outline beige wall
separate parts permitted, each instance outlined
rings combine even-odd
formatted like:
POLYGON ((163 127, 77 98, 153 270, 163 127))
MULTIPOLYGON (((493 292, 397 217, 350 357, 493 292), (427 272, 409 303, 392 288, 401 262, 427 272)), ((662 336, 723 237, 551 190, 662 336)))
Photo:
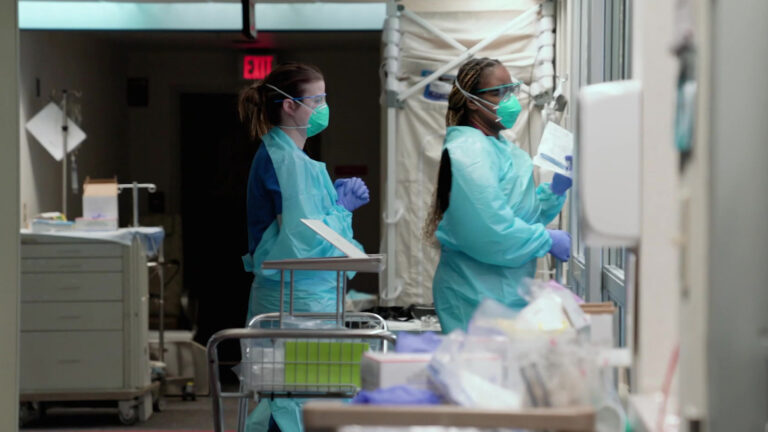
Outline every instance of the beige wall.
MULTIPOLYGON (((80 105, 82 120, 79 124, 88 136, 77 150, 78 182, 81 187, 86 175, 96 178, 118 175, 124 172, 124 123, 122 119, 122 110, 125 104, 124 80, 118 74, 119 69, 113 59, 109 44, 82 33, 23 31, 20 40, 20 86, 21 121, 20 152, 21 174, 21 222, 23 226, 38 213, 48 211, 61 211, 61 162, 57 162, 24 128, 24 124, 51 101, 51 92, 56 91, 56 100, 60 101, 61 89, 82 92, 82 98, 69 98, 74 105, 80 105), (36 90, 36 79, 40 79, 40 95, 36 90)), ((82 215, 82 197, 68 192, 68 217, 73 219, 82 215)))
POLYGON ((670 48, 673 44, 675 3, 665 0, 635 2, 633 9, 633 23, 632 78, 642 80, 642 219, 637 291, 635 295, 638 303, 636 354, 635 369, 637 373, 636 391, 643 393, 660 391, 673 349, 678 340, 678 308, 680 292, 679 250, 679 202, 675 193, 678 185, 678 157, 675 149, 673 132, 677 63, 670 48))
MULTIPOLYGON (((130 169, 125 181, 154 182, 161 191, 166 191, 166 212, 178 214, 181 210, 181 185, 180 160, 181 156, 179 98, 182 93, 236 93, 244 83, 237 80, 237 56, 235 52, 219 50, 195 51, 193 47, 183 50, 176 48, 136 48, 120 44, 118 50, 125 61, 125 70, 121 79, 124 83, 128 77, 149 78, 149 102, 147 107, 127 107, 125 140, 130 152, 127 162, 130 169)), ((142 214, 147 201, 142 199, 142 214)))
POLYGON ((19 286, 19 223, 17 210, 19 201, 18 102, 18 31, 16 1, 2 1, 0 5, 0 84, 3 96, 0 100, 0 145, 2 149, 0 160, 0 198, 3 204, 0 208, 0 286, 0 358, 0 431, 16 431, 18 427, 18 378, 19 286))

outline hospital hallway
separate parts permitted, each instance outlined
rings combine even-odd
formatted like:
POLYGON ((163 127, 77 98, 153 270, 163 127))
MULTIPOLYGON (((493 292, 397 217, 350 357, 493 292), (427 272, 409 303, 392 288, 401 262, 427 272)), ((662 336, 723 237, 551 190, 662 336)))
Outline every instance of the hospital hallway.
MULTIPOLYGON (((378 150, 379 120, 377 62, 380 35, 372 31, 324 32, 294 31, 260 33, 258 40, 245 40, 236 32, 25 31, 20 32, 20 67, 24 72, 21 114, 27 119, 60 95, 65 86, 77 87, 70 100, 71 109, 77 112, 88 138, 76 152, 78 181, 115 178, 119 183, 151 183, 157 187, 153 192, 139 191, 135 204, 129 192, 118 195, 118 219, 121 226, 132 224, 134 205, 141 226, 160 226, 164 229, 165 291, 165 329, 189 331, 202 346, 215 331, 244 325, 252 275, 244 270, 241 257, 248 252, 246 216, 246 185, 253 156, 260 144, 250 139, 237 113, 237 94, 254 80, 245 74, 251 57, 275 61, 304 61, 314 63, 324 71, 334 120, 326 132, 308 141, 306 154, 325 163, 330 177, 357 176, 367 183, 374 200, 356 213, 353 230, 367 251, 377 251, 380 243, 380 154, 378 150), (346 75, 344 59, 353 54, 361 64, 353 76, 346 75)), ((42 209, 55 207, 61 195, 41 185, 59 178, 51 174, 59 165, 25 132, 21 160, 30 170, 22 187, 23 224, 28 226, 42 209)), ((362 274, 349 283, 351 288, 370 293, 378 292, 378 277, 362 274)), ((83 194, 68 190, 69 214, 83 214, 83 194)), ((150 304, 150 328, 157 330, 159 307, 156 300, 150 304)), ((150 276, 150 291, 155 299, 160 295, 157 276, 150 276)), ((222 353, 226 359, 238 359, 237 351, 222 353)))
POLYGON ((0 0, 0 373, 0 432, 524 432, 768 432, 768 111, 768 0, 0 0))

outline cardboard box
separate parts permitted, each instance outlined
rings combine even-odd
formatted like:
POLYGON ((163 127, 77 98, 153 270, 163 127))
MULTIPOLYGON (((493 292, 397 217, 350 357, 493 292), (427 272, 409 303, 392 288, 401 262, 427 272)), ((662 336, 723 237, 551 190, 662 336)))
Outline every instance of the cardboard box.
POLYGON ((105 219, 107 218, 98 219, 76 218, 74 228, 78 231, 110 231, 117 230, 118 226, 118 222, 117 219, 105 219))
POLYGON ((590 342, 596 346, 600 347, 609 348, 615 347, 617 343, 615 332, 616 326, 616 309, 611 302, 606 302, 602 303, 587 303, 580 306, 590 320, 590 342))
POLYGON ((432 358, 432 354, 426 354, 383 352, 366 352, 363 356, 361 365, 362 389, 369 390, 407 384, 413 387, 428 389, 428 375, 427 366, 432 358))
POLYGON ((88 220, 114 220, 114 224, 118 225, 118 184, 116 178, 108 179, 91 179, 87 177, 83 187, 83 219, 88 220))

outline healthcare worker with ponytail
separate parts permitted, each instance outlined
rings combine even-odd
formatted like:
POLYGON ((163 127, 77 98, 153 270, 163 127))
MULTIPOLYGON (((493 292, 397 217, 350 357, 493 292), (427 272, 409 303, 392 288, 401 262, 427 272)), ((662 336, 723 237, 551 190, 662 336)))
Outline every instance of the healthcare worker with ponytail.
POLYGON ((546 229, 545 225, 555 218, 564 204, 566 190, 571 186, 570 178, 557 174, 552 183, 534 184, 532 160, 528 154, 504 138, 499 132, 513 127, 521 110, 516 94, 520 84, 512 80, 508 71, 498 60, 482 58, 467 61, 460 68, 450 95, 446 122, 448 126, 440 166, 434 204, 425 229, 429 237, 435 236, 441 247, 441 256, 433 281, 433 293, 436 310, 444 333, 459 329, 465 330, 478 304, 487 297, 517 310, 527 303, 517 292, 522 280, 535 277, 536 259, 550 253, 563 262, 570 258, 570 235, 563 231, 546 229))
MULTIPOLYGON (((295 63, 277 66, 264 80, 256 82, 241 92, 238 107, 241 120, 248 124, 252 138, 262 141, 251 166, 247 190, 247 209, 249 252, 243 259, 246 270, 254 274, 248 307, 248 321, 256 315, 278 311, 280 306, 280 275, 278 271, 261 270, 261 264, 267 260, 339 256, 340 252, 299 220, 303 218, 319 219, 342 236, 362 248, 353 238, 351 212, 369 201, 369 190, 360 178, 340 179, 332 183, 324 163, 313 160, 303 151, 307 138, 322 132, 329 124, 329 107, 326 101, 325 84, 322 73, 313 66, 295 63)), ((299 312, 332 312, 336 310, 336 274, 332 272, 295 272, 294 311, 299 312)), ((300 402, 293 399, 275 399, 263 402, 248 418, 248 432, 257 432, 280 429, 284 432, 301 432, 300 402)))

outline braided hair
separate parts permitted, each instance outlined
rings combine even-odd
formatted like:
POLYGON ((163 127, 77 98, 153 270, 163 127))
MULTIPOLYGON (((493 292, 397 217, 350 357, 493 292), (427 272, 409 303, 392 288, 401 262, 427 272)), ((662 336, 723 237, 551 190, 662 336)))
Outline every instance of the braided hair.
MULTIPOLYGON (((459 86, 467 92, 472 93, 476 91, 480 81, 483 72, 490 68, 497 66, 502 64, 497 60, 484 57, 469 60, 462 65, 459 69, 456 80, 459 86)), ((468 114, 467 106, 468 98, 454 85, 449 95, 448 102, 448 109, 446 115, 446 126, 468 125, 468 114)))
MULTIPOLYGON (((424 226, 423 233, 424 239, 433 246, 438 247, 437 239, 435 237, 435 233, 440 222, 449 205, 452 176, 451 171, 451 161, 447 150, 443 150, 439 167, 437 183, 433 197, 433 204, 424 226)), ((501 65, 501 61, 484 57, 468 60, 459 69, 456 81, 460 87, 470 94, 477 90, 483 73, 490 68, 501 65)), ((464 126, 469 125, 469 112, 467 108, 468 98, 454 85, 448 97, 448 109, 446 115, 446 126, 464 126)))

